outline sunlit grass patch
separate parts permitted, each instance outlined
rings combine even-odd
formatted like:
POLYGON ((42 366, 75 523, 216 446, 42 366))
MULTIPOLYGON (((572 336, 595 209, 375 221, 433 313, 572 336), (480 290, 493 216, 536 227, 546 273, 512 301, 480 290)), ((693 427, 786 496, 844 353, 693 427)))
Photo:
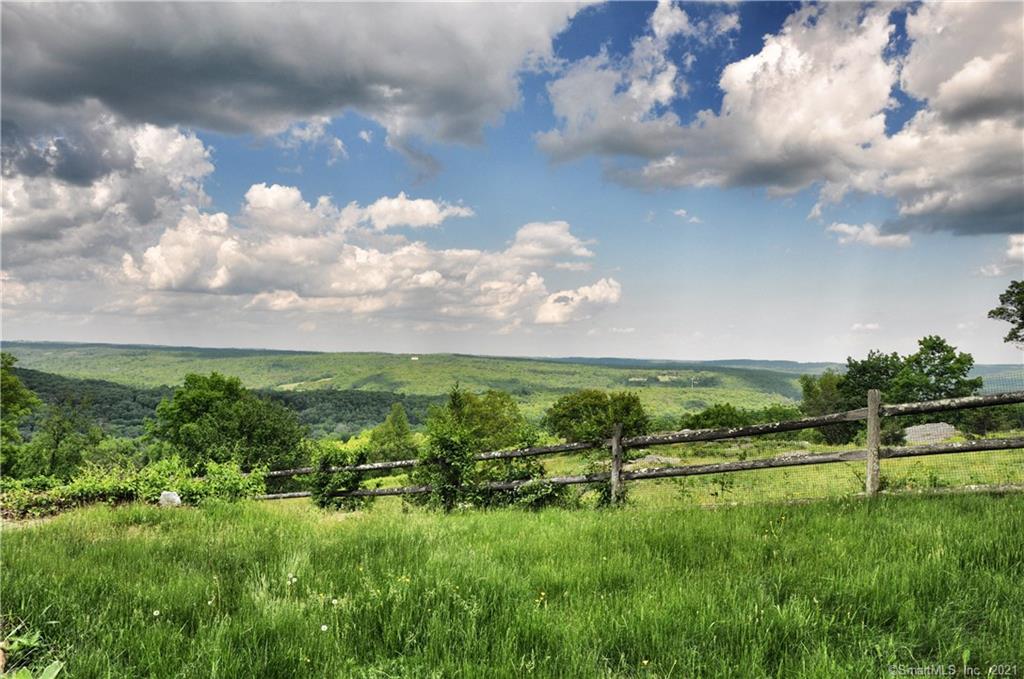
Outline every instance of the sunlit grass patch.
POLYGON ((1018 603, 1024 595, 1024 495, 948 497, 893 497, 796 505, 645 509, 642 504, 611 511, 473 511, 449 515, 372 509, 341 520, 302 501, 166 510, 139 506, 81 509, 39 525, 3 533, 3 615, 40 631, 48 650, 30 662, 66 661, 69 676, 287 677, 292 676, 718 676, 738 671, 749 676, 877 676, 892 662, 956 662, 966 651, 978 662, 1006 662, 1024 647, 1024 620, 1018 603))

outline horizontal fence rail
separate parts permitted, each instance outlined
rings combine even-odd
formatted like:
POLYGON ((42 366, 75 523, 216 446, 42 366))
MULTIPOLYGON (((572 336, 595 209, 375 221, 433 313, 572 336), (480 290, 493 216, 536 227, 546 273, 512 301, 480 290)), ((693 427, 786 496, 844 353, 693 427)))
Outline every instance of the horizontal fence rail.
MULTIPOLYGON (((663 434, 622 438, 619 426, 612 439, 561 444, 481 453, 474 456, 475 461, 491 461, 608 448, 612 450, 612 471, 586 474, 490 482, 481 488, 494 491, 515 490, 531 484, 578 485, 612 481, 614 498, 623 481, 678 477, 867 460, 868 468, 866 492, 870 495, 878 491, 878 460, 934 455, 1024 448, 1024 438, 985 439, 911 447, 881 448, 879 441, 879 418, 969 409, 991 406, 1024 403, 1024 390, 999 394, 963 397, 922 402, 880 405, 877 392, 869 394, 869 406, 844 412, 785 421, 730 428, 687 430, 663 434), (675 444, 744 438, 868 420, 868 449, 821 453, 794 452, 768 458, 697 465, 674 466, 626 471, 622 469, 622 450, 675 444)), ((367 497, 430 493, 430 486, 404 486, 388 488, 367 488, 335 493, 334 497, 367 497)), ((416 467, 421 461, 412 459, 325 468, 326 472, 380 471, 416 467)), ((291 477, 312 474, 322 470, 311 467, 269 471, 267 478, 291 477)), ((310 492, 290 492, 264 495, 258 498, 269 500, 309 497, 310 492)))
MULTIPOLYGON (((567 452, 590 450, 601 447, 607 442, 601 440, 592 442, 581 442, 481 453, 474 456, 474 461, 484 461, 556 454, 567 452)), ((414 467, 419 465, 420 461, 416 459, 403 460, 343 466, 328 466, 324 471, 330 472, 375 471, 414 467)), ((319 469, 312 467, 302 467, 300 468, 271 471, 264 475, 269 478, 276 477, 291 477, 316 473, 319 469)))
MULTIPOLYGON (((864 460, 867 454, 865 448, 831 453, 808 453, 800 451, 768 458, 696 465, 674 466, 626 471, 621 472, 623 480, 639 480, 704 475, 764 469, 859 461, 864 460)), ((883 448, 878 451, 881 459, 894 459, 919 456, 1015 449, 1024 449, 1024 438, 1001 438, 948 443, 911 447, 883 448)), ((589 474, 535 478, 531 479, 489 482, 482 487, 488 490, 513 490, 530 485, 577 485, 604 482, 610 480, 611 472, 598 472, 589 474)), ((334 494, 339 497, 389 496, 430 492, 430 486, 404 486, 388 488, 364 489, 334 494)), ((287 499, 311 496, 308 491, 262 495, 259 499, 287 499)))
POLYGON ((996 394, 962 397, 911 403, 880 405, 880 415, 888 417, 915 414, 921 414, 1002 405, 1024 403, 1024 391, 1015 391, 996 394))

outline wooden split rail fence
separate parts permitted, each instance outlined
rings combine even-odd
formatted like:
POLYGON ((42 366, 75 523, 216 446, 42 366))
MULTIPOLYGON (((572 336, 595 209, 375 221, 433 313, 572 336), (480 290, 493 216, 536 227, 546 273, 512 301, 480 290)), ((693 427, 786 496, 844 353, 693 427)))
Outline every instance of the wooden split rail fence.
MULTIPOLYGON (((909 447, 881 448, 881 418, 1024 403, 1024 391, 898 404, 881 404, 879 390, 868 390, 866 407, 833 414, 733 428, 686 430, 676 432, 623 438, 621 425, 615 425, 611 439, 481 453, 475 456, 476 462, 549 455, 608 447, 611 460, 610 471, 568 476, 489 482, 483 487, 492 490, 513 490, 529 484, 573 485, 609 482, 612 501, 617 503, 624 495, 624 483, 628 481, 727 473, 751 470, 861 461, 866 461, 865 490, 868 496, 879 492, 879 460, 934 455, 1024 448, 1024 438, 983 439, 909 447), (867 420, 866 449, 822 453, 793 452, 773 457, 709 464, 677 466, 629 471, 623 469, 624 450, 675 444, 733 439, 800 430, 867 420)), ((420 464, 419 460, 412 459, 327 468, 328 472, 368 472, 410 468, 420 464)), ((387 496, 428 493, 430 486, 404 486, 388 488, 359 489, 335 494, 350 497, 387 496)), ((317 473, 316 467, 268 471, 267 478, 292 477, 317 473)), ((260 499, 271 500, 311 496, 309 491, 262 495, 260 499)))

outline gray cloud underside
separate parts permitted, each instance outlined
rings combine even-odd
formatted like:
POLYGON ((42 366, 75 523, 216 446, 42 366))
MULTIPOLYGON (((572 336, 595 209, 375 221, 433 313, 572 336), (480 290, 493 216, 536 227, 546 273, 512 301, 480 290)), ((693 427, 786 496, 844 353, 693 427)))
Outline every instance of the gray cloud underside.
POLYGON ((179 124, 227 132, 279 131, 297 118, 355 108, 417 128, 430 128, 440 140, 479 141, 482 126, 497 119, 519 99, 515 76, 527 58, 549 56, 551 38, 566 25, 576 5, 448 5, 444 9, 424 4, 307 4, 103 3, 71 6, 5 3, 3 10, 4 107, 16 114, 35 104, 61 108, 95 98, 127 120, 169 126, 179 124))
POLYGON ((480 143, 484 126, 500 122, 503 113, 519 103, 519 72, 551 57, 552 38, 564 28, 579 6, 572 4, 490 5, 370 4, 94 3, 81 5, 4 3, 2 29, 2 101, 4 174, 49 175, 81 186, 131 163, 93 124, 104 113, 126 123, 183 126, 229 133, 278 134, 296 121, 355 110, 376 120, 387 129, 389 142, 425 175, 438 171, 435 159, 415 148, 414 138, 463 143, 480 143))

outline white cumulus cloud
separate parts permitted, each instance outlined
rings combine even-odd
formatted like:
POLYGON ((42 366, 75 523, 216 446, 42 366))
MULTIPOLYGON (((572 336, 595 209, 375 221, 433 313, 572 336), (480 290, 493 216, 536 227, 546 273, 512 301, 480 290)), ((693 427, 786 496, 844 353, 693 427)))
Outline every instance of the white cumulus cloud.
POLYGON ((259 184, 250 188, 237 221, 225 213, 207 213, 192 207, 185 210, 181 219, 138 257, 125 253, 121 267, 123 280, 147 291, 139 297, 152 307, 154 293, 203 293, 241 299, 245 309, 279 312, 324 312, 381 315, 424 323, 501 324, 498 329, 519 328, 525 320, 548 324, 564 323, 588 316, 619 300, 621 288, 612 278, 551 295, 540 272, 546 269, 579 269, 575 266, 594 256, 587 243, 572 233, 568 222, 539 222, 523 225, 505 249, 493 251, 474 249, 436 249, 400 235, 380 235, 380 230, 397 225, 436 225, 447 218, 464 216, 467 209, 425 199, 382 198, 366 208, 352 207, 339 211, 326 196, 308 203, 296 187, 259 184))
POLYGON ((1006 249, 1001 259, 981 267, 977 273, 987 277, 997 277, 1005 275, 1024 276, 1024 234, 1013 234, 1008 237, 1006 249))
POLYGON ((342 225, 351 227, 361 224, 369 224, 379 231, 398 226, 404 226, 416 228, 437 226, 450 217, 469 217, 475 215, 470 207, 425 199, 409 199, 404 192, 400 192, 396 197, 382 197, 364 208, 355 202, 349 203, 341 212, 342 225))
POLYGON ((911 243, 911 237, 905 234, 882 234, 874 224, 854 225, 842 223, 832 223, 825 231, 837 234, 839 245, 861 244, 873 247, 892 248, 899 248, 908 247, 911 243))
POLYGON ((588 317, 595 309, 605 305, 617 303, 621 297, 621 286, 614 278, 603 278, 593 284, 570 290, 559 291, 548 296, 537 310, 534 321, 539 324, 559 324, 588 317))

